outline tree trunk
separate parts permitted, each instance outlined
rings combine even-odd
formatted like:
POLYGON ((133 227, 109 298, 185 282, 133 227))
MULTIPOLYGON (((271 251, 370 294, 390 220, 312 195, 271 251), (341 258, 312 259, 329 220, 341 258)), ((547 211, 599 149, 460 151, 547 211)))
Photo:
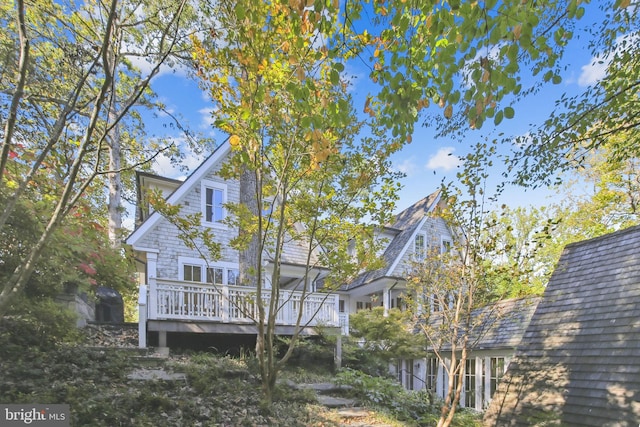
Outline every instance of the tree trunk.
MULTIPOLYGON (((121 170, 121 144, 119 126, 115 125, 112 130, 109 140, 109 165, 108 184, 108 235, 110 243, 113 248, 117 248, 121 246, 122 211, 121 201, 122 197, 122 186, 120 168, 121 170)), ((110 108, 109 115, 111 124, 115 121, 116 114, 115 95, 110 108)))

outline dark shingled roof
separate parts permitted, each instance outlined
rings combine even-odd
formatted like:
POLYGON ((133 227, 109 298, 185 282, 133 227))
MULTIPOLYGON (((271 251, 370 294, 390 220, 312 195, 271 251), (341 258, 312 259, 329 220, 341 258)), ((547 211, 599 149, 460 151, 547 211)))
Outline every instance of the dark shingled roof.
POLYGON ((520 344, 521 340, 537 306, 541 299, 540 297, 525 298, 505 300, 474 310, 472 317, 479 324, 471 335, 470 340, 474 345, 473 350, 511 348, 515 348, 520 344))
MULTIPOLYGON (((527 297, 523 298, 503 300, 474 310, 471 315, 472 330, 469 339, 470 347, 474 350, 485 350, 514 349, 519 345, 539 302, 541 301, 541 297, 527 297)), ((442 323, 442 317, 435 313, 430 317, 430 323, 433 327, 440 328, 442 323)), ((445 343, 443 349, 449 349, 450 345, 445 343)), ((459 334, 461 340, 463 334, 459 334)))
POLYGON ((628 229, 590 240, 569 245, 565 249, 511 364, 485 415, 484 425, 499 426, 563 425, 570 426, 640 426, 640 225, 628 229))
POLYGON ((343 287, 343 290, 350 290, 382 278, 385 276, 389 268, 399 256, 423 218, 437 201, 440 194, 440 190, 438 190, 396 215, 393 223, 388 224, 387 228, 389 228, 400 231, 390 242, 383 255, 385 266, 379 269, 367 272, 360 275, 352 282, 343 287))

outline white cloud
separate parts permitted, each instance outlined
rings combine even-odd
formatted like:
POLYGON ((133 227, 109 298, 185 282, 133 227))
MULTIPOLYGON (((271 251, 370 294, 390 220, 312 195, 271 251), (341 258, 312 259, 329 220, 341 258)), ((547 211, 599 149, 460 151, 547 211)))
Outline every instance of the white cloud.
POLYGON ((490 61, 495 63, 499 63, 501 58, 500 54, 500 50, 503 44, 504 43, 500 43, 490 47, 477 52, 474 58, 466 62, 460 72, 464 86, 468 88, 474 87, 475 83, 472 79, 472 66, 480 62, 483 57, 490 61))
POLYGON ((198 112, 201 116, 202 120, 201 121, 201 128, 206 129, 210 129, 213 127, 214 121, 213 112, 216 110, 213 108, 203 108, 199 110, 198 111, 198 112))
POLYGON ((577 81, 580 86, 588 86, 592 85, 596 83, 605 77, 607 73, 607 68, 610 62, 609 60, 602 59, 593 57, 589 64, 585 65, 581 67, 581 73, 577 81))
POLYGON ((617 37, 614 44, 614 47, 610 50, 592 57, 589 63, 581 67, 581 73, 577 81, 580 86, 589 86, 595 84, 607 76, 607 70, 613 59, 616 54, 637 45, 640 41, 640 36, 637 34, 625 34, 617 37))
POLYGON ((426 169, 431 170, 436 170, 441 169, 445 171, 451 170, 457 167, 462 163, 459 157, 453 154, 456 148, 450 147, 441 147, 436 154, 431 156, 425 166, 426 169))
POLYGON ((204 159, 204 157, 193 152, 184 141, 180 139, 176 139, 175 142, 180 148, 181 155, 179 159, 175 158, 173 159, 166 155, 162 154, 154 159, 152 168, 156 174, 166 177, 176 179, 183 179, 187 176, 201 164, 204 159))
POLYGON ((526 132, 526 133, 516 136, 512 139, 512 143, 516 146, 522 148, 532 145, 535 141, 535 140, 531 132, 526 132))
MULTIPOLYGON (((148 61, 140 56, 131 55, 128 58, 133 66, 140 71, 143 78, 148 76, 157 64, 156 62, 152 63, 148 61)), ((173 74, 182 77, 186 77, 188 73, 188 68, 181 64, 174 64, 171 66, 164 64, 160 65, 158 73, 154 77, 154 79, 160 76, 168 74, 173 74)))
POLYGON ((395 164, 394 167, 396 170, 406 175, 407 176, 412 176, 416 170, 415 156, 412 156, 412 157, 405 159, 399 163, 395 164))

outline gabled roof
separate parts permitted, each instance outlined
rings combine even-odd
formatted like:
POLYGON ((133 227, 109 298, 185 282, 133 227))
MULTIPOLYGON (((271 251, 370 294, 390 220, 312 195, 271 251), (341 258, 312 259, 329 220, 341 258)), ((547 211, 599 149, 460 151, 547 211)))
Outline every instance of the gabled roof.
POLYGON ((440 198, 440 190, 438 190, 396 215, 393 222, 384 228, 390 228, 398 231, 398 233, 390 242, 383 255, 385 266, 379 269, 364 273, 358 276, 355 280, 343 287, 343 290, 350 290, 385 277, 392 277, 391 274, 404 254, 407 250, 415 235, 425 222, 429 213, 431 213, 437 204, 440 198))
POLYGON ((591 240, 568 245, 565 249, 511 364, 485 415, 484 425, 509 426, 553 425, 608 426, 637 426, 640 422, 640 225, 591 240))
MULTIPOLYGON (((180 181, 161 177, 147 173, 140 173, 140 176, 144 176, 148 179, 163 180, 177 187, 170 195, 167 199, 168 203, 173 204, 178 204, 182 198, 196 187, 204 177, 208 175, 210 171, 216 164, 224 159, 231 152, 231 146, 227 140, 219 146, 214 151, 185 181, 180 181)), ((307 259, 307 249, 303 242, 294 240, 289 238, 283 247, 281 258, 282 263, 294 265, 306 265, 307 259)), ((126 243, 132 245, 135 249, 138 241, 162 219, 162 215, 157 212, 154 212, 136 228, 127 239, 126 243)), ((318 267, 318 254, 314 251, 311 255, 310 262, 314 267, 318 267)), ((152 248, 140 248, 143 249, 154 249, 152 248)))
POLYGON ((143 221, 147 213, 146 210, 144 200, 143 190, 155 186, 153 187, 163 186, 172 190, 171 192, 175 191, 182 183, 184 181, 165 177, 155 174, 143 171, 136 171, 136 226, 139 226, 143 221))
MULTIPOLYGON (((226 141, 213 151, 213 153, 168 197, 167 201, 171 204, 178 204, 182 198, 187 194, 207 175, 211 168, 226 156, 231 151, 231 145, 226 141)), ((135 248, 138 241, 162 219, 162 215, 157 212, 153 212, 139 227, 136 228, 126 240, 126 243, 131 245, 135 248)))

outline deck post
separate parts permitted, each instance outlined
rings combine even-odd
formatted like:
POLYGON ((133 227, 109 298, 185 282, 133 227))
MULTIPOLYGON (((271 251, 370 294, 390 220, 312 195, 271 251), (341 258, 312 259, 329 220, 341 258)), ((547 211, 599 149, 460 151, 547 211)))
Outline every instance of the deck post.
POLYGON ((229 288, 228 285, 223 285, 222 288, 221 309, 222 308, 221 312, 222 322, 224 323, 228 323, 230 318, 231 301, 230 300, 229 288))
POLYGON ((148 315, 150 319, 157 319, 158 298, 157 281, 156 282, 157 274, 157 265, 158 255, 157 253, 147 252, 147 279, 149 287, 149 302, 148 300, 149 308, 148 315))
POLYGON ((390 288, 384 288, 382 292, 383 292, 383 316, 388 318, 390 306, 390 288))
POLYGON ((337 335, 336 340, 336 347, 335 352, 334 359, 336 370, 340 370, 341 368, 342 356, 342 335, 341 333, 337 335))
POLYGON ((139 348, 146 348, 147 344, 146 335, 147 307, 147 286, 143 284, 139 288, 139 294, 138 305, 139 311, 138 328, 139 344, 139 348))

